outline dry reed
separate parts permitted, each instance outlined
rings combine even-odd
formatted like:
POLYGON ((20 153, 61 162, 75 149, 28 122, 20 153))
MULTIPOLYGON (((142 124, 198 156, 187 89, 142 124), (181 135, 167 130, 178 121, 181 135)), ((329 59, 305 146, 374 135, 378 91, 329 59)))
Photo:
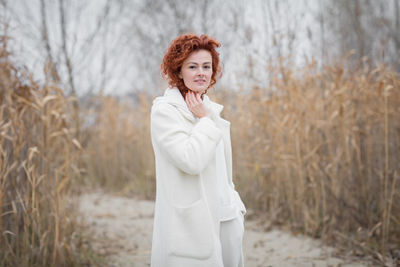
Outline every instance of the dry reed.
POLYGON ((25 69, 17 67, 10 60, 11 56, 7 51, 7 38, 2 35, 0 51, 0 212, 0 266, 78 266, 80 257, 78 253, 80 237, 77 233, 74 210, 68 195, 71 179, 76 176, 75 165, 80 149, 80 143, 74 138, 74 131, 70 128, 69 113, 71 99, 66 98, 60 89, 52 85, 39 86, 25 69))
POLYGON ((83 168, 87 171, 88 185, 95 184, 100 186, 104 189, 109 189, 120 192, 122 194, 135 194, 145 198, 153 198, 155 182, 154 178, 155 174, 153 153, 151 149, 149 125, 149 112, 151 104, 148 96, 142 94, 138 94, 134 104, 127 102, 122 102, 112 97, 98 96, 92 99, 90 104, 86 105, 92 108, 84 111, 86 122, 82 132, 82 142, 85 148, 85 152, 82 157, 83 168))
MULTIPOLYGON (((345 69, 345 59, 342 63, 319 70, 314 63, 301 69, 279 68, 269 70, 270 84, 264 88, 257 87, 241 92, 222 90, 214 95, 225 107, 223 114, 231 123, 235 182, 248 207, 254 210, 258 216, 263 216, 275 223, 289 225, 295 230, 335 243, 347 243, 351 246, 357 245, 357 252, 372 254, 379 262, 384 262, 387 255, 399 253, 400 235, 400 167, 400 75, 384 65, 371 70, 366 66, 345 69)), ((134 106, 119 103, 116 99, 101 97, 95 99, 96 107, 87 116, 96 122, 85 130, 87 140, 85 146, 89 152, 85 160, 88 176, 102 185, 119 191, 139 193, 148 197, 154 197, 154 159, 150 141, 149 122, 151 98, 142 95, 134 106)))
MULTIPOLYGON (((232 137, 234 166, 238 187, 249 206, 265 213, 268 218, 277 222, 291 225, 294 229, 328 241, 355 241, 351 245, 358 244, 357 250, 372 255, 382 263, 387 255, 399 253, 400 235, 400 165, 400 75, 383 65, 373 69, 365 68, 345 69, 345 62, 318 71, 313 64, 303 69, 270 69, 271 82, 267 88, 255 88, 250 92, 231 95, 225 113, 232 123, 232 137)), ((230 96, 220 96, 221 101, 226 101, 230 96)))

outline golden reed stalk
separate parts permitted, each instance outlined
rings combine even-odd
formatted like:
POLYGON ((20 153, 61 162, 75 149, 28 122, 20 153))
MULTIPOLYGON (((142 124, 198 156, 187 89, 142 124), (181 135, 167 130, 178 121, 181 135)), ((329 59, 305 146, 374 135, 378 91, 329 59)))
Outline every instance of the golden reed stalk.
POLYGON ((31 75, 22 68, 16 67, 10 60, 10 56, 6 49, 7 39, 3 35, 1 39, 0 56, 0 232, 0 266, 78 266, 78 248, 75 241, 77 235, 73 208, 67 196, 69 189, 70 182, 76 174, 73 169, 80 151, 79 142, 73 138, 75 131, 68 126, 71 124, 69 112, 71 99, 66 98, 61 90, 53 85, 41 86, 34 81, 31 75))
MULTIPOLYGON (((271 81, 267 88, 255 88, 248 93, 238 92, 229 103, 229 108, 225 113, 232 122, 232 138, 236 176, 239 180, 238 186, 250 206, 264 212, 267 218, 271 218, 277 222, 290 224, 293 228, 328 241, 336 241, 344 236, 356 240, 367 251, 375 251, 374 255, 383 262, 387 253, 393 253, 400 243, 400 186, 398 182, 400 170, 400 75, 382 64, 373 69, 367 67, 345 68, 345 62, 333 66, 329 66, 318 72, 312 64, 301 70, 285 69, 283 74, 270 69, 271 81)), ((226 100, 226 94, 219 99, 226 100)))

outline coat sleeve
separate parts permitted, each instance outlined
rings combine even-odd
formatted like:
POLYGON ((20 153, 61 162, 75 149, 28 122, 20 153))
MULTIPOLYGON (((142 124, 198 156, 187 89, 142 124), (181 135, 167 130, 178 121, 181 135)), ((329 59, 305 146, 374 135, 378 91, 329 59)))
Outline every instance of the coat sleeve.
POLYGON ((152 139, 160 149, 163 154, 178 168, 184 172, 193 175, 199 174, 206 166, 215 154, 216 148, 218 143, 222 137, 222 132, 210 118, 204 117, 199 120, 190 132, 183 126, 180 120, 181 115, 176 108, 169 104, 164 103, 153 107, 151 114, 151 133, 152 139))

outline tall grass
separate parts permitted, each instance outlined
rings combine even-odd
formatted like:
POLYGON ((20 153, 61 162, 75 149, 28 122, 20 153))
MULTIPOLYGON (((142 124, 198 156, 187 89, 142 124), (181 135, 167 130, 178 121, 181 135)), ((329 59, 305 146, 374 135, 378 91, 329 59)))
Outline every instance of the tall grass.
POLYGON ((137 97, 135 106, 126 101, 119 101, 115 98, 103 96, 95 96, 89 105, 91 108, 83 112, 87 122, 82 132, 85 151, 82 157, 82 163, 87 173, 86 177, 89 184, 95 184, 100 186, 104 189, 116 191, 123 194, 135 194, 145 198, 152 198, 154 195, 155 177, 154 161, 150 138, 150 114, 151 102, 149 96, 141 94, 137 97))
MULTIPOLYGON (((346 243, 376 257, 381 263, 389 252, 394 254, 400 243, 400 101, 399 74, 382 65, 372 70, 365 66, 346 69, 344 62, 318 70, 313 63, 301 69, 279 68, 269 70, 270 83, 263 88, 257 87, 240 92, 225 90, 217 92, 213 97, 226 106, 222 115, 231 121, 231 126, 235 182, 248 207, 256 211, 257 216, 263 216, 275 223, 289 225, 295 230, 332 242, 346 243)), ((154 162, 149 129, 150 98, 142 95, 139 102, 133 107, 111 98, 96 98, 97 108, 90 117, 95 120, 94 127, 88 127, 86 131, 88 141, 85 146, 89 152, 85 160, 88 176, 102 185, 126 192, 140 193, 146 196, 154 196, 154 162)))
POLYGON ((288 69, 270 70, 271 78, 270 86, 263 88, 254 88, 250 93, 233 95, 220 97, 222 102, 229 98, 225 114, 232 122, 232 136, 234 167, 238 187, 249 206, 263 212, 276 222, 288 224, 294 228, 329 241, 345 241, 375 256, 378 260, 383 261, 386 254, 399 249, 400 237, 400 75, 383 65, 371 70, 366 67, 346 70, 343 63, 319 71, 312 65, 300 70, 288 69))
POLYGON ((75 214, 67 195, 71 180, 75 175, 74 168, 80 149, 80 143, 74 138, 74 129, 68 127, 71 123, 69 113, 71 99, 66 98, 60 89, 55 86, 49 85, 42 86, 36 83, 31 76, 25 69, 17 67, 11 61, 6 47, 7 39, 3 36, 0 43, 0 157, 0 266, 77 266, 79 256, 77 252, 79 237, 76 233, 75 214))

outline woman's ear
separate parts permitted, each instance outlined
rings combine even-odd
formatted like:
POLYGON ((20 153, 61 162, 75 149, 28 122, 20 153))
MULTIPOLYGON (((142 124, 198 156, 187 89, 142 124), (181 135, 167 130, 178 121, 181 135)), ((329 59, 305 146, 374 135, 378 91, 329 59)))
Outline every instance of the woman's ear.
POLYGON ((181 70, 178 74, 178 76, 181 80, 182 79, 181 70))

